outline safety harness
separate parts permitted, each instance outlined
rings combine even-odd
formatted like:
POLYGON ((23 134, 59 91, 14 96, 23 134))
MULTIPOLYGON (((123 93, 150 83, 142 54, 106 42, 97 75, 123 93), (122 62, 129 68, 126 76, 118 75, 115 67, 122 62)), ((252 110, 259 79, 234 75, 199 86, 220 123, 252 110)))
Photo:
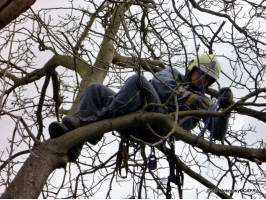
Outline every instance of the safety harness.
POLYGON ((183 195, 182 188, 183 190, 184 177, 184 173, 183 175, 182 169, 178 162, 175 152, 175 139, 172 135, 169 137, 170 149, 167 149, 167 156, 169 164, 169 173, 167 185, 166 197, 167 199, 171 199, 172 198, 171 191, 171 182, 177 185, 179 194, 179 198, 182 199, 183 195))
POLYGON ((116 165, 116 171, 121 178, 127 178, 128 172, 128 168, 129 150, 129 141, 122 136, 122 138, 120 142, 119 147, 117 154, 116 165), (122 175, 122 169, 125 168, 125 173, 126 174, 122 175))

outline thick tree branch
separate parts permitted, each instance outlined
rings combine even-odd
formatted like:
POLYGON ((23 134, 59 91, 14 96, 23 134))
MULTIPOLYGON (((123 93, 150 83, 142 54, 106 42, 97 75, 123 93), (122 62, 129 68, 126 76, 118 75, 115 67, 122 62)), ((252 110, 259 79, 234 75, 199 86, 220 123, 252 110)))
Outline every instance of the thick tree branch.
MULTIPOLYGON (((116 118, 105 120, 81 127, 70 132, 56 139, 45 142, 33 149, 32 153, 15 178, 12 182, 10 186, 2 196, 1 198, 37 198, 49 174, 57 167, 63 166, 66 161, 66 153, 68 149, 88 139, 113 130, 128 128, 137 125, 141 126, 148 123, 160 125, 171 131, 175 120, 169 116, 159 113, 137 112, 128 115, 116 118), (30 179, 37 175, 42 174, 38 179, 38 183, 30 179), (25 183, 22 184, 22 179, 25 183), (45 165, 44 169, 42 165, 45 165), (42 173, 39 173, 41 169, 42 173)), ((266 152, 262 150, 235 146, 229 146, 213 144, 210 153, 220 156, 231 156, 243 158, 253 161, 258 160, 262 162, 266 162, 266 152)), ((177 127, 174 133, 176 138, 185 142, 191 145, 195 142, 196 136, 178 126, 177 127)), ((205 151, 208 150, 209 145, 209 141, 200 138, 195 146, 205 151)))
POLYGON ((83 42, 86 38, 88 35, 92 25, 93 25, 94 21, 95 21, 96 17, 100 11, 102 11, 106 6, 105 7, 106 2, 104 1, 95 12, 91 17, 89 21, 87 23, 84 29, 84 30, 81 35, 78 39, 78 40, 74 48, 75 49, 75 53, 77 53, 81 46, 83 42))
POLYGON ((59 65, 57 62, 57 56, 53 56, 44 66, 43 68, 35 70, 27 75, 27 76, 21 78, 11 79, 14 81, 14 85, 6 91, 4 92, 7 94, 9 93, 16 88, 20 86, 28 84, 33 82, 34 81, 38 80, 45 76, 52 71, 59 65))
POLYGON ((11 21, 15 19, 21 14, 27 10, 30 6, 34 4, 36 0, 2 0, 0 3, 0 30, 10 23, 11 21))
MULTIPOLYGON (((59 146, 68 149, 73 146, 92 137, 94 137, 106 132, 113 130, 128 128, 134 124, 135 125, 143 126, 145 124, 156 124, 162 126, 170 131, 174 124, 174 119, 168 115, 163 114, 159 113, 155 113, 145 112, 139 111, 139 112, 116 118, 105 120, 91 124, 87 126, 81 127, 70 132, 66 134, 61 137, 63 141, 60 140, 59 146)), ((212 150, 209 152, 219 156, 234 156, 254 161, 254 157, 263 162, 266 162, 266 154, 263 150, 257 149, 247 148, 235 146, 230 146, 214 144, 213 143, 212 150)), ((174 133, 175 137, 191 145, 193 145, 197 135, 194 135, 177 125, 177 127, 174 133)), ((200 138, 195 146, 203 150, 203 151, 207 151, 209 146, 209 141, 200 138)))
MULTIPOLYGON (((133 126, 142 126, 149 123, 159 125, 171 130, 174 124, 174 119, 167 115, 159 113, 153 113, 140 111, 125 116, 101 121, 76 129, 58 138, 48 141, 36 146, 28 159, 1 198, 37 198, 41 191, 50 173, 58 167, 62 167, 67 160, 66 155, 68 149, 90 138, 98 136, 104 133, 119 129, 124 129, 133 126), (35 177, 39 176, 36 182, 35 177)), ((266 152, 262 150, 242 147, 213 144, 210 153, 220 156, 232 156, 247 159, 253 161, 258 160, 262 162, 266 162, 266 152)), ((176 138, 183 141, 193 146, 196 136, 178 126, 177 127, 174 133, 176 138)), ((200 138, 195 146, 207 152, 209 145, 209 141, 200 138)))
MULTIPOLYGON (((164 61, 159 60, 155 60, 141 59, 140 61, 141 67, 145 70, 150 71, 150 69, 155 73, 162 70, 166 68, 166 67, 163 62, 164 61), (148 64, 150 66, 145 66, 148 64)), ((137 67, 132 57, 128 57, 122 56, 117 52, 115 51, 114 57, 113 58, 112 63, 126 68, 130 68, 137 69, 137 67)))
MULTIPOLYGON (((253 117, 263 122, 266 122, 266 113, 264 112, 257 111, 249 108, 243 107, 245 106, 238 105, 238 106, 234 108, 239 114, 242 114, 247 115, 251 117, 253 117)), ((219 96, 219 92, 213 89, 209 88, 206 92, 210 95, 216 98, 220 97, 219 96)), ((255 95, 261 92, 266 92, 266 89, 264 89, 262 88, 257 91, 253 91, 255 92, 248 94, 251 95, 255 95)))
MULTIPOLYGON (((42 68, 38 69, 35 70, 29 73, 25 76, 21 78, 19 78, 9 73, 5 76, 9 78, 14 82, 14 85, 6 91, 5 90, 6 95, 16 88, 20 86, 26 85, 42 78, 48 74, 49 74, 59 66, 62 66, 68 69, 73 70, 75 69, 73 62, 73 57, 69 56, 59 55, 54 55, 50 60, 46 62, 46 63, 42 68)), ((81 77, 85 76, 86 71, 90 70, 91 72, 91 65, 88 64, 83 61, 77 59, 77 64, 76 68, 78 73, 81 77)), ((0 75, 1 77, 3 73, 1 70, 0 75)))
POLYGON ((79 100, 89 84, 94 83, 102 83, 104 80, 107 74, 107 72, 111 63, 113 59, 114 53, 114 39, 116 36, 118 32, 120 25, 121 20, 120 16, 124 13, 129 9, 129 5, 125 3, 115 7, 111 17, 109 26, 107 27, 105 31, 105 35, 100 46, 100 49, 95 62, 92 68, 83 68, 84 72, 84 76, 85 75, 80 84, 79 90, 76 98, 69 112, 68 111, 68 115, 74 115, 77 109, 79 100))

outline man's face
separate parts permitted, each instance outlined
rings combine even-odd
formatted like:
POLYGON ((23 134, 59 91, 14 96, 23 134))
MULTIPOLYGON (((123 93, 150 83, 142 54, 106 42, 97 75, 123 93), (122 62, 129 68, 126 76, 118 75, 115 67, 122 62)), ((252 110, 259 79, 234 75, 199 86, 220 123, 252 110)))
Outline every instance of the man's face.
POLYGON ((193 70, 191 77, 191 80, 194 85, 200 89, 202 89, 201 79, 202 77, 203 83, 204 88, 206 88, 211 80, 212 78, 212 77, 202 71, 201 70, 201 73, 199 68, 195 68, 197 69, 193 70))

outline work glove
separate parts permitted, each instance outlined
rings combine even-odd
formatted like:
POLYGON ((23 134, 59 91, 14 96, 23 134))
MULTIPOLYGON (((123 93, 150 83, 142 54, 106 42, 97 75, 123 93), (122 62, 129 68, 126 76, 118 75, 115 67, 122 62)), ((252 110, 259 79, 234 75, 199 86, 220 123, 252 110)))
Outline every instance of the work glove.
POLYGON ((199 95, 195 94, 191 92, 186 91, 184 95, 180 100, 186 105, 192 109, 205 109, 212 105, 210 101, 207 99, 199 95))
POLYGON ((228 107, 233 104, 233 94, 230 88, 228 87, 224 87, 226 88, 221 88, 219 94, 219 100, 220 98, 219 107, 223 109, 224 109, 228 107))

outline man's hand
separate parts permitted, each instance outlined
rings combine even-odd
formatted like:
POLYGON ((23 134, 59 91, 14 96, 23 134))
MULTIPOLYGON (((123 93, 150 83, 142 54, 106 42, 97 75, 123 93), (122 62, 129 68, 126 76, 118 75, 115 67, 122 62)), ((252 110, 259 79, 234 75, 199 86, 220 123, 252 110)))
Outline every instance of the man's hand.
POLYGON ((220 92, 219 93, 219 98, 221 98, 220 100, 219 107, 224 109, 228 107, 233 104, 233 94, 230 88, 228 87, 224 87, 226 88, 221 88, 220 92))
POLYGON ((211 102, 207 101, 209 100, 203 97, 188 91, 187 91, 183 94, 182 95, 181 102, 182 102, 186 105, 192 109, 205 109, 212 105, 211 102))

